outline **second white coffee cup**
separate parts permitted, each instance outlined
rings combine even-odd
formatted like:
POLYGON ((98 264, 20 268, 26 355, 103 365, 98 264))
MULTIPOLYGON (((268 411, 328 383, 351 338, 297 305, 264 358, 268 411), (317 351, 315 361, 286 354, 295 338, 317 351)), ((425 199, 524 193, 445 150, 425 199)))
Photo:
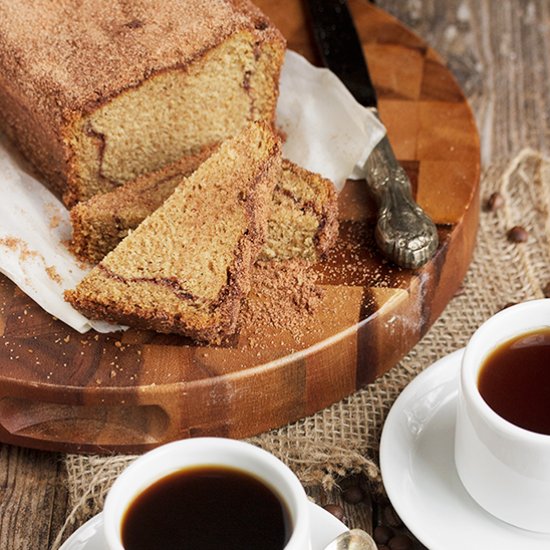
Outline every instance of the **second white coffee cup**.
POLYGON ((460 375, 455 443, 455 463, 460 478, 467 491, 480 506, 498 518, 515 526, 538 532, 550 533, 550 435, 532 432, 512 424, 492 410, 481 395, 478 386, 478 378, 480 369, 491 352, 499 345, 517 336, 531 331, 550 327, 550 299, 527 302, 505 309, 491 318, 478 329, 466 347, 460 375))

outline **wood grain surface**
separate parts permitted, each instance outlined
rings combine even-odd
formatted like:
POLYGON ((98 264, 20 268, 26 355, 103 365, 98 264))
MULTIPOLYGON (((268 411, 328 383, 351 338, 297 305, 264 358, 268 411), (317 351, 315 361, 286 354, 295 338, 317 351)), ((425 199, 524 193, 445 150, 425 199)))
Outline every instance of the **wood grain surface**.
MULTIPOLYGON (((444 56, 473 107, 482 134, 482 156, 485 166, 512 156, 526 145, 550 154, 550 126, 547 114, 550 110, 550 97, 547 84, 550 79, 550 57, 539 53, 550 50, 550 6, 547 0, 504 0, 497 2, 485 0, 378 0, 378 5, 389 10, 415 31, 444 56)), ((67 514, 66 495, 62 490, 64 475, 58 464, 58 455, 4 444, 0 448, 0 470, 4 473, 0 487, 0 547, 12 550, 49 549, 67 514), (51 488, 45 497, 42 483, 51 488)), ((372 530, 372 515, 370 510, 346 504, 345 510, 349 525, 372 530)), ((340 502, 341 493, 325 494, 319 489, 311 494, 321 504, 340 502)), ((7 300, 1 297, 5 308, 7 300)))
MULTIPOLYGON (((337 246, 317 269, 325 296, 315 315, 303 322, 298 339, 288 330, 266 325, 244 326, 231 343, 220 347, 197 346, 185 338, 135 330, 105 336, 90 332, 82 336, 53 319, 5 279, 0 285, 2 335, 0 341, 0 440, 18 445, 63 451, 138 452, 177 438, 202 435, 219 435, 240 438, 268 430, 316 412, 370 382, 393 366, 425 333, 453 295, 467 270, 474 244, 478 215, 479 140, 471 111, 456 81, 433 50, 389 15, 360 0, 350 2, 380 98, 379 109, 397 155, 412 179, 415 197, 437 223, 441 244, 432 261, 416 272, 394 268, 379 255, 374 244, 372 208, 363 183, 348 181, 339 199, 341 229, 337 246)), ((289 46, 315 61, 300 1, 258 1, 288 38, 289 46)))

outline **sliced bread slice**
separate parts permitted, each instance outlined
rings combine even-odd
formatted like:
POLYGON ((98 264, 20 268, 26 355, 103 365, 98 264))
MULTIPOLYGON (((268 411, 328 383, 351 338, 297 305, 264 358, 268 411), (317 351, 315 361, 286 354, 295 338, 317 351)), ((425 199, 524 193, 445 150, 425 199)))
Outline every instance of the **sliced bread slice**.
POLYGON ((93 263, 98 263, 147 217, 162 205, 184 178, 190 175, 212 154, 216 147, 207 147, 195 155, 182 157, 176 162, 162 169, 130 181, 110 192, 98 195, 86 201, 81 202, 71 209, 70 213, 72 228, 71 250, 81 259, 93 263))
MULTIPOLYGON (((304 169, 287 160, 283 160, 281 176, 277 182, 273 195, 273 206, 268 224, 267 240, 259 258, 265 260, 281 260, 300 257, 314 262, 331 247, 337 235, 337 200, 333 185, 330 181, 304 169)), ((83 260, 97 263, 117 245, 123 238, 161 205, 189 173, 213 151, 209 150, 196 157, 194 163, 189 163, 186 158, 166 169, 132 181, 112 191, 80 203, 71 210, 71 220, 73 231, 71 249, 83 260)))
POLYGON ((249 290, 251 269, 263 245, 273 189, 281 170, 280 144, 268 125, 253 123, 237 136, 227 141, 188 178, 183 179, 171 196, 152 214, 132 232, 87 275, 74 290, 66 292, 66 299, 77 309, 87 316, 96 319, 104 319, 163 332, 179 333, 197 340, 218 343, 235 331, 240 305, 249 290))

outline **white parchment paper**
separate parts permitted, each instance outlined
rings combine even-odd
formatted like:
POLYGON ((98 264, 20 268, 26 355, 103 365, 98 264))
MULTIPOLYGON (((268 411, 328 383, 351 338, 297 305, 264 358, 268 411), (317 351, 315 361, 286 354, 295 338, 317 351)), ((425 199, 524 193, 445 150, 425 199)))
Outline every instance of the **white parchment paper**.
MULTIPOLYGON (((75 287, 89 270, 72 256, 67 247, 71 231, 68 213, 62 203, 39 182, 27 173, 4 143, 0 142, 0 271, 13 281, 45 310, 82 334, 92 328, 100 332, 120 330, 120 326, 86 319, 62 299, 64 290, 75 287)), ((281 77, 281 90, 277 113, 277 124, 287 136, 282 155, 298 164, 331 179, 339 191, 347 178, 352 176, 356 165, 362 165, 374 147, 386 132, 372 112, 358 104, 336 76, 328 70, 316 68, 298 54, 288 51, 281 77)))
POLYGON ((356 177, 355 166, 362 168, 371 151, 385 134, 385 128, 371 111, 360 105, 337 77, 331 71, 313 66, 305 58, 294 52, 288 50, 281 75, 280 96, 277 111, 277 124, 286 133, 286 140, 283 146, 283 155, 297 164, 309 170, 316 172, 333 181, 338 191, 342 189, 346 179, 356 177))

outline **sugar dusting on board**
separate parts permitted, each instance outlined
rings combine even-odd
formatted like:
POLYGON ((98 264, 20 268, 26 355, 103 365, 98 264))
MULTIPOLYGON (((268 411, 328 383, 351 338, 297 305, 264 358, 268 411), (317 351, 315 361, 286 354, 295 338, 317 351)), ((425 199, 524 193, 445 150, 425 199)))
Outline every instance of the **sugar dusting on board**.
POLYGON ((317 283, 318 275, 311 267, 309 263, 300 259, 278 262, 258 262, 253 271, 251 291, 241 314, 242 325, 246 327, 263 326, 269 326, 278 329, 284 329, 291 333, 298 343, 303 336, 303 330, 308 318, 314 314, 322 301, 323 295, 323 290, 317 283))

